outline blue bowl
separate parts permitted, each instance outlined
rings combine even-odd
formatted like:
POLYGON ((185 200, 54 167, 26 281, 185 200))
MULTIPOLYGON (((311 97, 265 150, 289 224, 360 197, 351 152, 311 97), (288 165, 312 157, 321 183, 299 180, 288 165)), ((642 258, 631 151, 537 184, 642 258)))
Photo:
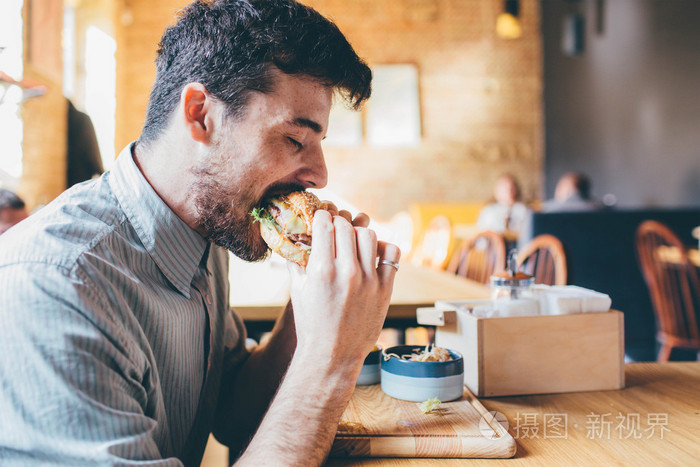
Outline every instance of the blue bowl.
POLYGON ((370 385, 380 383, 380 363, 382 351, 381 346, 376 350, 371 351, 365 359, 361 372, 357 380, 356 385, 370 385))
POLYGON ((424 362, 407 360, 400 357, 421 352, 425 347, 405 345, 392 347, 383 351, 381 365, 381 389, 388 395, 395 398, 410 401, 421 402, 431 398, 436 398, 443 402, 459 399, 462 395, 464 383, 463 378, 464 370, 462 354, 448 349, 453 360, 443 362, 424 362), (390 355, 392 354, 398 355, 399 358, 390 355))

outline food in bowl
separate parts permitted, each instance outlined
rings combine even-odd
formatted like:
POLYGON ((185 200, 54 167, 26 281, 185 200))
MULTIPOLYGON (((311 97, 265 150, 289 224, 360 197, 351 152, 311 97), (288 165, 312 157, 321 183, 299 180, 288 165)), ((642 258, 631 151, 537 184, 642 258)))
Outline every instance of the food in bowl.
POLYGON ((421 352, 412 354, 408 359, 414 361, 433 362, 443 362, 453 360, 452 356, 448 350, 443 348, 437 347, 433 345, 428 345, 421 352))
POLYGON ((462 396, 464 368, 462 354, 449 349, 431 348, 404 345, 387 348, 382 354, 381 371, 381 388, 387 395, 399 399, 416 402, 421 402, 432 398, 436 398, 444 402, 458 399, 462 396))
POLYGON ((435 362, 453 360, 452 356, 448 350, 428 344, 422 351, 420 348, 414 348, 413 352, 409 354, 399 355, 393 353, 388 355, 413 361, 437 361, 435 362))

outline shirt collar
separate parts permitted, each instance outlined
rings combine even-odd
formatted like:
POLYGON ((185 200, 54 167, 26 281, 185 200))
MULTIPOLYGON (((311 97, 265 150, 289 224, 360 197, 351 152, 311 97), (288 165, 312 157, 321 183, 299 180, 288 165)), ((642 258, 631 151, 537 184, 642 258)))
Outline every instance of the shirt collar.
POLYGON ((190 287, 195 274, 208 249, 208 243, 200 234, 190 227, 172 211, 150 186, 133 159, 133 150, 135 143, 130 143, 119 155, 111 172, 111 184, 116 197, 143 245, 167 279, 186 297, 190 298, 190 287))

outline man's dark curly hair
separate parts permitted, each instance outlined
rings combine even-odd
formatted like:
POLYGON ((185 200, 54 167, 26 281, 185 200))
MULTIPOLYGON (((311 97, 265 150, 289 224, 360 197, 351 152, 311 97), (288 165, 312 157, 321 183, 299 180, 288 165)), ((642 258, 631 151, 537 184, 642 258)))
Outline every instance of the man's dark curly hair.
POLYGON ((168 124, 169 118, 178 104, 181 91, 188 82, 200 82, 216 98, 225 103, 228 117, 242 117, 250 91, 271 92, 274 84, 273 68, 291 75, 307 75, 340 92, 349 104, 356 109, 371 95, 371 71, 364 61, 360 59, 336 25, 311 8, 292 0, 196 0, 181 11, 175 24, 167 28, 161 39, 156 60, 157 74, 151 93, 145 122, 140 141, 146 143, 155 140, 168 124))

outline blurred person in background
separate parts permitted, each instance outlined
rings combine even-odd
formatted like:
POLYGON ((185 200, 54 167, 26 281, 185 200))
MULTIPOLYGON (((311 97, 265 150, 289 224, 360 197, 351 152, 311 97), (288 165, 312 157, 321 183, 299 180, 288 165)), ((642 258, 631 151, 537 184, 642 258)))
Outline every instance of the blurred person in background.
POLYGON ((603 208, 603 204, 591 198, 591 181, 585 174, 573 171, 565 174, 559 179, 555 188, 554 198, 543 203, 542 212, 568 212, 597 210, 603 208))
POLYGON ((68 112, 67 161, 67 187, 97 177, 103 173, 103 166, 95 130, 90 117, 85 113, 77 109, 69 99, 68 101, 68 112))
MULTIPOLYGON (((554 198, 543 202, 540 211, 546 213, 571 212, 583 212, 599 210, 605 208, 604 204, 591 198, 591 183, 589 178, 585 174, 574 171, 566 173, 560 177, 555 188, 554 198)), ((525 218, 518 240, 518 247, 523 248, 533 237, 532 213, 525 218)))
POLYGON ((0 188, 0 235, 6 232, 11 227, 25 219, 29 216, 25 203, 17 194, 9 190, 0 188))
POLYGON ((516 179, 511 174, 503 174, 496 181, 493 188, 493 195, 494 201, 483 208, 479 215, 477 222, 477 227, 479 231, 490 230, 502 233, 507 242, 512 242, 516 240, 526 218, 529 214, 530 210, 525 204, 520 201, 520 189, 516 179))

